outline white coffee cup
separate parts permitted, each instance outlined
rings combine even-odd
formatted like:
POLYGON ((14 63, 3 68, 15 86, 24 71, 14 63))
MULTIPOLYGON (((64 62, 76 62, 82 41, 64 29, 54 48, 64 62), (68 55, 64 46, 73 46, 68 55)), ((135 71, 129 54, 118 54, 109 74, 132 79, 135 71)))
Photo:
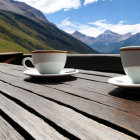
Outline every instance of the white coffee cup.
POLYGON ((138 84, 140 84, 140 46, 127 46, 129 47, 124 47, 120 48, 121 59, 124 70, 126 74, 133 82, 133 83, 138 84))
POLYGON ((67 56, 67 52, 66 51, 54 50, 39 50, 35 51, 32 51, 32 59, 31 57, 27 57, 23 59, 22 63, 25 68, 30 70, 32 69, 28 67, 25 63, 27 60, 31 61, 35 68, 36 69, 38 70, 40 74, 59 74, 62 69, 64 68, 66 61, 67 56))

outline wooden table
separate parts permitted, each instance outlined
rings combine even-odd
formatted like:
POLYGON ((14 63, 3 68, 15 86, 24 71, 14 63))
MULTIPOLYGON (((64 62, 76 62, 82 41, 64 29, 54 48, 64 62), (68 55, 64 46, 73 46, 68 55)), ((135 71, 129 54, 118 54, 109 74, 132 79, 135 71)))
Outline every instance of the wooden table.
POLYGON ((49 79, 33 79, 28 76, 23 74, 24 67, 20 66, 13 65, 7 64, 0 64, 0 140, 11 139, 9 140, 24 139, 34 139, 43 140, 54 139, 58 140, 65 139, 70 139, 74 140, 78 139, 93 140, 97 139, 112 140, 119 139, 117 140, 134 139, 140 139, 140 98, 139 94, 127 93, 119 89, 118 87, 108 84, 107 80, 112 77, 120 75, 118 74, 103 72, 94 71, 80 70, 80 73, 72 77, 57 78, 49 79))

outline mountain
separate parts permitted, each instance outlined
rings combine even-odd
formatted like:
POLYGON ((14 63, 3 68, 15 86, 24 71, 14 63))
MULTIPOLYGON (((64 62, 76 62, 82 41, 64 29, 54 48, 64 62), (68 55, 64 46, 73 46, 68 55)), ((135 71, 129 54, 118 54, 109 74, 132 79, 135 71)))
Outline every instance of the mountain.
POLYGON ((110 30, 106 30, 106 31, 97 37, 96 39, 105 43, 110 43, 116 41, 121 38, 121 35, 111 31, 110 30))
POLYGON ((0 10, 0 52, 9 51, 21 51, 27 53, 28 53, 33 50, 55 49, 58 50, 67 50, 69 54, 70 53, 97 53, 97 51, 95 51, 91 48, 85 44, 78 40, 74 38, 70 35, 59 29, 55 26, 48 22, 44 22, 35 18, 32 19, 22 15, 16 13, 0 10))
POLYGON ((87 36, 77 31, 76 31, 70 35, 72 35, 72 36, 84 43, 85 43, 90 46, 92 44, 95 42, 95 38, 93 37, 87 36))
POLYGON ((125 34, 121 35, 117 33, 113 32, 109 30, 106 30, 105 32, 100 35, 95 39, 98 41, 90 46, 95 49, 96 50, 97 50, 102 53, 119 53, 119 49, 121 46, 121 42, 127 39, 133 35, 130 33, 125 34), (102 45, 101 43, 102 41, 102 45), (115 51, 116 50, 118 51, 115 51))
POLYGON ((133 35, 130 33, 125 34, 121 35, 121 37, 116 41, 119 42, 125 40, 128 38, 129 38, 133 35))
POLYGON ((109 44, 120 39, 121 37, 122 36, 109 30, 106 30, 105 32, 101 34, 97 37, 96 38, 88 36, 85 35, 77 31, 76 31, 72 34, 71 35, 77 39, 87 44, 87 45, 101 53, 106 53, 108 50, 109 44))
POLYGON ((133 45, 133 46, 136 45, 140 45, 140 40, 139 33, 135 35, 133 35, 130 33, 125 34, 121 35, 117 33, 113 32, 109 30, 104 31, 103 33, 96 37, 97 38, 87 36, 78 32, 73 33, 72 35, 76 38, 85 43, 95 50, 101 53, 120 53, 119 51, 120 47, 128 46, 133 45), (88 40, 87 37, 90 38, 92 39, 90 40, 88 40))
POLYGON ((114 48, 112 52, 111 50, 111 53, 119 53, 119 49, 122 47, 129 46, 140 46, 140 33, 136 33, 138 34, 135 34, 130 37, 115 44, 116 46, 115 50, 114 48))
POLYGON ((0 9, 2 10, 14 12, 31 18, 36 18, 46 23, 47 21, 48 23, 48 21, 44 15, 43 16, 42 12, 30 6, 23 2, 20 2, 12 0, 0 0, 0 9))

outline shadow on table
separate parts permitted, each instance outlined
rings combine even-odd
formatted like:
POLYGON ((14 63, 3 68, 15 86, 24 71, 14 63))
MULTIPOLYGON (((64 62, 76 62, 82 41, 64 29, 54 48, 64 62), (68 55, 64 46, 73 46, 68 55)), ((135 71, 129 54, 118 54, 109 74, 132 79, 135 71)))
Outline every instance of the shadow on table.
POLYGON ((42 78, 32 78, 34 77, 25 78, 24 81, 33 83, 42 84, 51 84, 49 85, 63 84, 66 82, 74 81, 77 80, 77 77, 71 76, 67 76, 63 77, 51 77, 47 78, 49 77, 45 78, 40 77, 42 78))
POLYGON ((125 88, 117 88, 109 92, 109 95, 121 98, 133 101, 140 101, 140 89, 125 88))

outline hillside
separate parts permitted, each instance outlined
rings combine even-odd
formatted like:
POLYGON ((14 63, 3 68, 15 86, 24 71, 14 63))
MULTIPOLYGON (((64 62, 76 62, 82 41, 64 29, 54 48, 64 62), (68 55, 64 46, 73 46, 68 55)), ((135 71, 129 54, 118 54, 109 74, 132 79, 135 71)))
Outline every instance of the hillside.
MULTIPOLYGON (((33 50, 53 49, 62 50, 67 50, 69 54, 70 53, 98 53, 88 46, 74 38, 70 35, 61 30, 54 26, 50 23, 46 23, 41 21, 37 19, 32 19, 19 14, 14 13, 1 10, 0 11, 0 39, 7 43, 5 44, 11 43, 13 43, 8 45, 11 46, 16 49, 12 51, 16 51, 18 46, 19 50, 17 51, 21 51, 27 53, 33 50)), ((9 46, 2 43, 0 44, 4 44, 0 46, 0 47, 3 52, 4 45, 5 46, 9 46)), ((5 47, 6 52, 8 48, 5 47)))
POLYGON ((36 18, 44 22, 48 22, 48 21, 44 15, 43 16, 42 12, 26 4, 27 3, 11 0, 0 0, 0 9, 3 10, 17 13, 31 18, 36 18))

